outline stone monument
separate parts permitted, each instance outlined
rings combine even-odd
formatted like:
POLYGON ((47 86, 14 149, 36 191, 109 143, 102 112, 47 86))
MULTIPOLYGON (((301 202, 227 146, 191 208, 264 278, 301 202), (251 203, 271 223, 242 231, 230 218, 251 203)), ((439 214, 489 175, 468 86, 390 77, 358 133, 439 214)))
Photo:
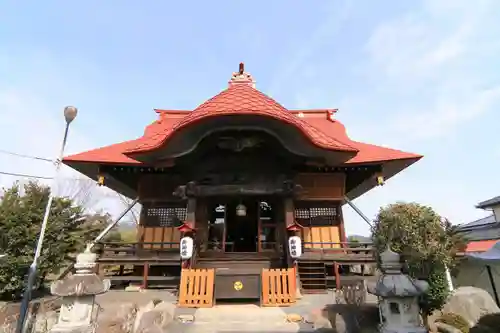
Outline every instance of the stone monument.
POLYGON ((381 319, 381 325, 380 332, 385 333, 428 333, 427 329, 423 327, 420 315, 420 309, 418 303, 418 297, 427 290, 428 286, 427 282, 413 279, 407 275, 403 274, 401 270, 400 255, 392 251, 388 245, 388 249, 380 254, 382 275, 376 283, 368 286, 368 292, 379 297, 379 307, 381 319))
POLYGON ((107 292, 110 287, 110 280, 107 279, 103 280, 95 273, 97 255, 91 252, 90 246, 87 246, 86 250, 77 256, 75 266, 75 274, 64 279, 54 282, 51 286, 51 294, 62 297, 63 304, 61 306, 58 322, 52 328, 49 332, 77 332, 86 333, 95 331, 95 326, 98 309, 95 303, 95 296, 107 292))

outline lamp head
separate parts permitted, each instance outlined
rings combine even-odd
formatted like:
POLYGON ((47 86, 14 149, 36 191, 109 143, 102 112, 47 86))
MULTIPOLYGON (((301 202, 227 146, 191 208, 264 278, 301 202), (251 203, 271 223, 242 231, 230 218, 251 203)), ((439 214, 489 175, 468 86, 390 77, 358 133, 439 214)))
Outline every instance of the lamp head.
POLYGON ((72 122, 76 117, 78 112, 77 108, 73 106, 66 106, 64 109, 64 116, 67 123, 68 124, 72 122))

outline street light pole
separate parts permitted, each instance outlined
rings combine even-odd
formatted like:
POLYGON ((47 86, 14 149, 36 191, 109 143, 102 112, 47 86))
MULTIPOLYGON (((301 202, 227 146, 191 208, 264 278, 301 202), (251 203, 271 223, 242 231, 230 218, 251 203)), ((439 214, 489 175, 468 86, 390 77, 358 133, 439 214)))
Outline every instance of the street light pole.
POLYGON ((77 108, 68 105, 64 110, 64 115, 66 123, 63 140, 61 146, 59 156, 55 163, 54 177, 52 181, 50 194, 46 206, 45 211, 37 244, 33 260, 29 268, 26 288, 23 295, 18 322, 17 321, 16 333, 23 333, 24 325, 25 323, 29 305, 31 298, 31 293, 36 277, 38 260, 41 254, 44 238, 54 194, 57 183, 66 144, 70 124, 75 118, 77 114, 77 108))

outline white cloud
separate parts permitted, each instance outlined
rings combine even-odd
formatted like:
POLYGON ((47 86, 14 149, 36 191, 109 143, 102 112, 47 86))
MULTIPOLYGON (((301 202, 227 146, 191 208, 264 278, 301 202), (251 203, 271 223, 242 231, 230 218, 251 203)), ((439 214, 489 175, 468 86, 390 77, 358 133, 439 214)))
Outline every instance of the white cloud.
MULTIPOLYGON (((500 105, 500 81, 488 75, 500 52, 496 38, 500 27, 494 17, 498 11, 493 10, 497 3, 490 1, 440 1, 431 0, 423 2, 422 8, 382 23, 376 28, 366 44, 369 59, 364 69, 368 76, 376 78, 377 85, 391 92, 366 103, 374 102, 374 107, 383 108, 377 103, 385 103, 385 116, 388 120, 378 127, 379 134, 369 132, 363 139, 375 142, 367 136, 379 137, 393 146, 403 143, 417 152, 430 149, 429 145, 443 147, 446 138, 463 127, 492 114, 500 105), (390 94, 401 99, 396 104, 391 99, 390 94)), ((498 181, 492 179, 487 185, 478 178, 469 179, 466 172, 453 172, 454 176, 466 178, 453 178, 446 174, 450 162, 445 160, 447 155, 438 153, 435 148, 432 154, 388 182, 386 186, 370 191, 355 202, 372 219, 380 207, 399 200, 414 201, 429 205, 456 223, 463 223, 485 215, 473 206, 487 190, 493 193, 498 181)), ((368 228, 354 212, 346 207, 345 219, 353 222, 346 223, 348 233, 368 233, 368 228)), ((476 156, 490 157, 478 152, 476 156)), ((484 145, 496 145, 486 141, 484 145)), ((471 147, 463 147, 464 152, 471 147)))
POLYGON ((486 16, 492 14, 488 12, 490 1, 465 2, 461 1, 436 1, 423 1, 423 6, 418 10, 410 12, 393 20, 382 23, 375 29, 366 46, 366 50, 373 60, 373 66, 378 68, 390 79, 398 79, 408 81, 433 77, 438 77, 443 74, 439 69, 443 66, 450 66, 459 58, 467 55, 474 40, 486 16))
MULTIPOLYGON (((412 92, 413 100, 408 98, 408 106, 398 110, 394 121, 390 121, 388 130, 398 136, 403 132, 408 140, 432 138, 445 135, 469 121, 486 113, 494 106, 500 96, 500 82, 490 83, 483 78, 490 71, 484 59, 492 51, 498 54, 499 48, 495 49, 491 39, 483 37, 493 31, 491 21, 495 3, 490 1, 467 2, 468 1, 425 1, 420 9, 379 25, 375 30, 367 43, 366 48, 370 56, 369 73, 379 78, 380 86, 386 84, 395 88, 395 95, 403 91, 412 92)), ((497 23, 493 28, 499 29, 497 23)))
POLYGON ((398 116, 391 123, 391 130, 399 134, 406 134, 406 139, 426 139, 435 138, 446 135, 456 128, 470 120, 478 117, 490 110, 491 106, 500 100, 500 86, 480 91, 472 91, 465 94, 465 96, 455 95, 439 95, 435 97, 434 105, 430 105, 428 109, 421 110, 415 109, 398 116))

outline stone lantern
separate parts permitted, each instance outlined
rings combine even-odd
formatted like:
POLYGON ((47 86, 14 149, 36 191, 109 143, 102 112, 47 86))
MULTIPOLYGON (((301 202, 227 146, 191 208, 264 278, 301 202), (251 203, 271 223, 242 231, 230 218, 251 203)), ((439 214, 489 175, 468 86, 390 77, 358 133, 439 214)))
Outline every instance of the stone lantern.
POLYGON ((423 327, 420 317, 420 309, 418 303, 418 297, 427 290, 428 286, 427 282, 413 279, 407 275, 403 274, 401 270, 400 255, 394 252, 389 248, 380 254, 382 275, 376 283, 368 286, 368 292, 379 297, 379 308, 382 322, 380 332, 385 333, 427 333, 427 329, 423 327))
POLYGON ((96 260, 97 258, 96 254, 91 252, 89 245, 86 250, 78 255, 74 266, 76 271, 73 275, 61 280, 54 282, 51 286, 51 294, 62 297, 62 303, 58 321, 49 332, 94 332, 96 314, 98 309, 95 306, 95 296, 107 292, 110 287, 110 280, 107 279, 103 280, 95 273, 96 260))

